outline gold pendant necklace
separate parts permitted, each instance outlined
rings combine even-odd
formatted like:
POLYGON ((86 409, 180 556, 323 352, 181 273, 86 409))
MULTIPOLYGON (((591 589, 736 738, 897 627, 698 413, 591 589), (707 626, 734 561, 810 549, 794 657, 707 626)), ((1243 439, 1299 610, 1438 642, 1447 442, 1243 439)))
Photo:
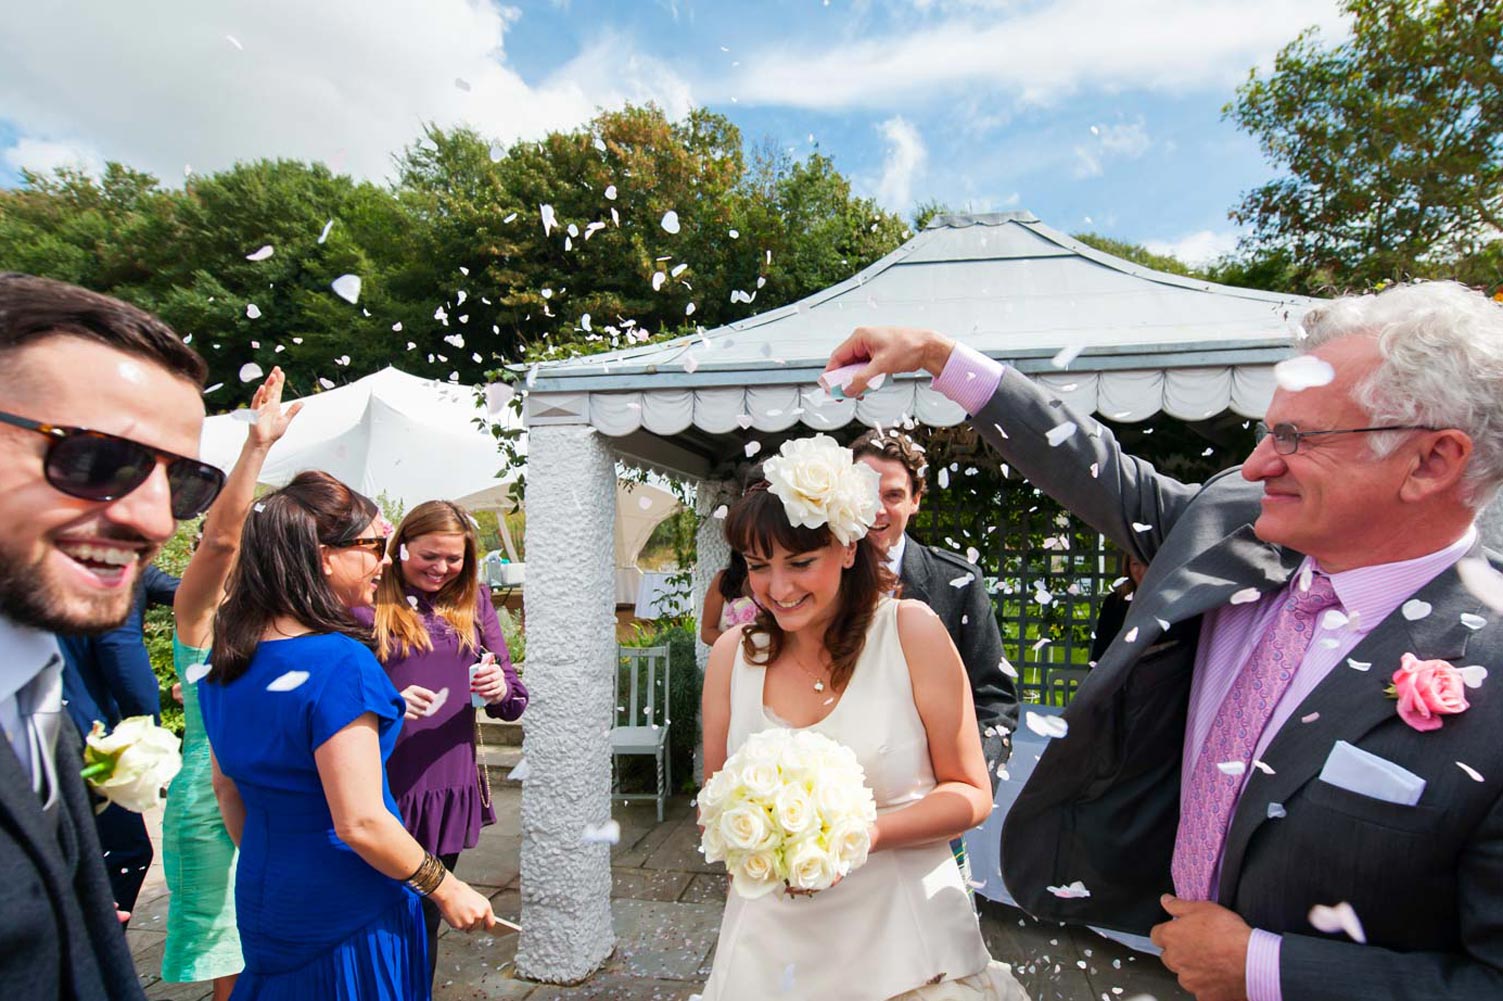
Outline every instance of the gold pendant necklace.
POLYGON ((825 690, 826 686, 823 678, 810 671, 790 653, 789 656, 790 661, 803 673, 813 681, 813 690, 817 693, 821 693, 825 690))

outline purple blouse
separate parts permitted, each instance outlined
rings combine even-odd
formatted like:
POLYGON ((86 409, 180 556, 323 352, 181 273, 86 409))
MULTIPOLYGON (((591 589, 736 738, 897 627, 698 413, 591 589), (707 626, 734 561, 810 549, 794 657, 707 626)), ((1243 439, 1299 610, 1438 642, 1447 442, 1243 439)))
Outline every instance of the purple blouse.
MULTIPOLYGON (((502 700, 485 707, 488 716, 510 721, 520 718, 530 697, 512 665, 496 613, 486 589, 482 587, 475 612, 481 647, 473 652, 462 652, 457 635, 447 621, 435 612, 425 593, 406 587, 427 629, 434 648, 430 651, 414 650, 403 656, 394 656, 382 664, 398 692, 415 683, 436 692, 448 688, 448 698, 431 717, 404 720, 395 748, 387 763, 388 781, 403 818, 404 826, 427 851, 440 855, 456 853, 476 845, 481 828, 496 821, 492 808, 482 800, 474 740, 475 720, 470 698, 468 669, 486 650, 494 654, 506 677, 508 692, 502 700)), ((356 609, 356 617, 369 626, 374 618, 374 609, 356 609)))

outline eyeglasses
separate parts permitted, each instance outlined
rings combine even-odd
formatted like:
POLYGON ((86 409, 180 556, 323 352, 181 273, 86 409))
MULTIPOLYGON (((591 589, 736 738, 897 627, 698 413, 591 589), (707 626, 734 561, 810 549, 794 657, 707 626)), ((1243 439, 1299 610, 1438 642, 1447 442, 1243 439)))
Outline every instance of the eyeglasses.
POLYGON ((102 502, 123 498, 145 483, 160 461, 166 463, 173 518, 181 520, 191 519, 208 509, 223 488, 225 477, 222 471, 212 465, 125 438, 85 428, 52 425, 0 411, 0 422, 35 432, 49 438, 43 469, 47 483, 64 494, 86 500, 102 502))
POLYGON ((387 541, 386 537, 379 536, 358 538, 344 543, 330 544, 328 548, 364 548, 370 550, 379 560, 386 555, 387 541))
POLYGON ((1369 433, 1383 431, 1440 430, 1436 428, 1425 426, 1384 426, 1314 431, 1302 431, 1294 424, 1285 422, 1277 423, 1270 428, 1265 422, 1259 422, 1255 425, 1254 434, 1255 445, 1260 444, 1266 438, 1272 437, 1275 453, 1283 455, 1291 455, 1297 452, 1302 439, 1324 436, 1346 434, 1369 433))

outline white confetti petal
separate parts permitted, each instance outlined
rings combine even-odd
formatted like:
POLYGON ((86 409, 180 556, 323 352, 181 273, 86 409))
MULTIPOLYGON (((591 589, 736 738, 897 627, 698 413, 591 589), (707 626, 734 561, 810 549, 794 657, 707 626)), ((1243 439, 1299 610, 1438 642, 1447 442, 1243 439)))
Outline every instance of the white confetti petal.
POLYGON ((604 190, 604 197, 609 200, 616 200, 618 192, 616 185, 610 183, 604 190))
POLYGON ((1092 478, 1099 478, 1099 463, 1092 463, 1089 470, 1092 478))
POLYGON ((190 685, 195 684, 201 680, 208 674, 212 666, 208 663, 199 663, 190 665, 185 669, 184 676, 184 680, 190 685))
POLYGON ((687 352, 683 357, 682 366, 686 372, 691 374, 696 371, 699 366, 698 360, 692 352, 687 352))
POLYGON ((1287 817, 1287 812, 1282 803, 1270 802, 1267 807, 1267 815, 1268 819, 1280 819, 1287 817))
POLYGON ((1252 762, 1253 767, 1264 774, 1271 775, 1275 774, 1274 769, 1263 761, 1255 758, 1252 762))
POLYGON ((1217 769, 1224 774, 1230 776, 1240 776, 1246 773, 1246 763, 1234 760, 1217 763, 1217 769))
POLYGON ((745 455, 750 458, 757 454, 761 449, 761 442, 753 440, 747 443, 744 449, 745 455))
POLYGON ((1003 674, 1012 679, 1018 679, 1019 675, 1017 670, 1004 656, 999 662, 999 668, 1003 674))
POLYGON ((678 215, 676 211, 670 210, 662 217, 660 224, 663 230, 671 234, 677 234, 680 230, 680 223, 678 215))
POLYGON ((1469 765, 1460 761, 1455 761, 1456 765, 1475 782, 1481 783, 1485 781, 1482 775, 1469 765))
POLYGON ((450 695, 450 688, 444 687, 435 692, 424 715, 430 717, 438 713, 446 703, 450 695))
POLYGON ((1299 392, 1307 389, 1329 384, 1334 378, 1334 368, 1328 363, 1312 355, 1303 355, 1280 362, 1273 367, 1276 381, 1281 388, 1288 392, 1299 392))
POLYGON ((1432 611, 1431 604, 1420 599, 1410 599, 1401 606, 1401 613, 1406 620, 1415 621, 1427 617, 1432 611))
POLYGON ((1316 722, 1320 717, 1320 712, 1314 712, 1301 717, 1300 722, 1306 724, 1316 722))
POLYGON ((712 518, 724 520, 728 513, 728 507, 724 504, 720 504, 712 513, 712 518))
POLYGON ((551 204, 540 204, 539 209, 541 222, 545 231, 545 237, 549 235, 556 224, 556 217, 555 212, 551 204))
POLYGON ((1076 345, 1063 348, 1051 359, 1051 363, 1054 367, 1062 369, 1066 368, 1084 349, 1084 345, 1076 345))
POLYGON ((332 230, 335 221, 331 218, 325 224, 318 238, 317 243, 321 244, 325 243, 332 230))
POLYGON ((619 822, 612 818, 599 825, 586 825, 580 837, 580 844, 599 844, 614 845, 620 842, 621 830, 619 822))
POLYGON ((1470 665, 1459 669, 1459 673, 1466 687, 1475 689, 1480 687, 1488 676, 1488 669, 1481 665, 1470 665))
POLYGON ((1232 594, 1229 600, 1232 605, 1240 604, 1258 601, 1261 597, 1261 592, 1255 588, 1244 588, 1232 594))
POLYGON ((235 36, 227 34, 224 37, 228 42, 238 50, 244 51, 244 46, 235 36))
POLYGON ((274 253, 274 247, 271 245, 265 245, 250 254, 246 255, 246 260, 258 262, 272 257, 274 253))
POLYGON ((362 282, 359 276, 352 274, 344 274, 335 279, 331 284, 332 290, 339 296, 352 304, 357 303, 361 290, 362 282))
POLYGON ((968 586, 973 580, 972 575, 966 574, 950 580, 949 584, 951 587, 959 589, 968 586))
POLYGON ((1061 444, 1079 429, 1073 421, 1066 421, 1048 430, 1045 437, 1051 447, 1056 447, 1061 444))
POLYGON ((530 776, 530 765, 525 758, 521 758, 513 767, 508 774, 508 779, 512 781, 521 782, 525 782, 530 776))
POLYGON ((1503 613, 1503 576, 1484 559, 1468 557, 1457 561, 1456 570, 1465 588, 1496 613, 1503 613))
POLYGON ((1359 919, 1349 903, 1343 902, 1331 906, 1317 904, 1311 908, 1308 916, 1310 924, 1318 930, 1330 934, 1344 933, 1360 944, 1366 944, 1365 933, 1359 919))
POLYGON ((1130 643, 1135 642, 1139 632, 1139 627, 1133 627, 1125 633, 1123 637, 1124 641, 1130 643))
POLYGON ((652 287, 654 291, 660 291, 667 279, 667 272, 660 271, 655 271, 651 280, 652 287))
POLYGON ((1322 628, 1329 630, 1336 630, 1348 624, 1349 620, 1347 615, 1339 609, 1331 609, 1323 612, 1321 623, 1322 628))
POLYGON ((501 412, 515 395, 515 391, 510 385, 503 383, 490 383, 485 387, 488 413, 493 416, 501 412))
POLYGON ((1154 525, 1147 523, 1133 522, 1132 527, 1134 531, 1140 533, 1148 531, 1152 529, 1154 525))
POLYGON ((318 380, 319 385, 324 389, 327 390, 334 388, 335 384, 330 380, 321 376, 318 380))
POLYGON ((1077 880, 1069 884, 1060 886, 1048 886, 1047 891, 1059 898, 1066 899, 1085 898, 1091 896, 1090 892, 1084 885, 1082 881, 1077 880))
POLYGON ((266 691, 277 692, 293 691, 307 681, 309 677, 309 672, 300 670, 293 670, 285 673, 275 679, 266 686, 266 691))
POLYGON ((1467 628, 1474 631, 1482 628, 1487 624, 1487 620, 1483 617, 1472 613, 1461 613, 1460 618, 1461 624, 1467 628))
POLYGON ((1062 717, 1044 714, 1028 710, 1025 714, 1025 724, 1030 730, 1039 735, 1048 738, 1062 738, 1066 736, 1068 731, 1068 724, 1062 717))
POLYGON ((1347 658, 1347 664, 1352 669, 1361 672, 1367 672, 1372 666, 1370 662, 1364 662, 1358 661, 1352 658, 1347 658))
POLYGON ((263 378, 264 374, 262 368, 256 362, 249 362, 241 366, 239 373, 239 377, 241 382, 246 383, 263 378))
POLYGON ((257 319, 262 316, 262 312, 257 304, 249 302, 246 306, 246 314, 249 319, 257 319))

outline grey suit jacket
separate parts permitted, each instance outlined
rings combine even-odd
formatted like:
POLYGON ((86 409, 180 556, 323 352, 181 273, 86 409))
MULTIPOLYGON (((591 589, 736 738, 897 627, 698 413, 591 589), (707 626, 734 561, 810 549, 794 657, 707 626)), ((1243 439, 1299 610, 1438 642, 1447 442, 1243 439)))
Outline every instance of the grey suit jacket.
MULTIPOLYGON (((1449 569, 1416 593, 1433 611, 1413 622, 1396 612, 1371 631, 1351 653, 1372 670, 1334 669, 1276 734, 1263 757, 1273 774, 1253 773, 1232 819, 1223 854, 1218 900, 1253 926, 1282 935, 1280 972, 1283 1001, 1503 998, 1503 689, 1503 625, 1493 622, 1474 633, 1460 623, 1460 614, 1486 612, 1449 569), (1404 652, 1492 668, 1495 678, 1468 693, 1472 708, 1427 734, 1401 722, 1384 689, 1404 652), (1404 807, 1352 793, 1317 780, 1336 740, 1345 740, 1421 775, 1428 783, 1418 806, 1404 807), (1350 903, 1365 927, 1367 945, 1314 930, 1307 917, 1314 904, 1350 903), (1456 763, 1476 768, 1484 780, 1474 782, 1456 763)), ((1139 932, 1164 919, 1157 896, 1172 889, 1170 862, 1177 823, 1187 705, 1202 617, 1245 587, 1267 592, 1283 587, 1303 555, 1258 540, 1253 531, 1261 488, 1229 470, 1201 486, 1179 483, 1121 451, 1108 430, 1050 400, 1027 379, 1009 368, 992 400, 973 419, 978 431, 1029 480, 1150 567, 1124 625, 1065 713, 1069 733, 1051 742, 1007 818, 1002 838, 1003 878, 1023 908, 1041 917, 1139 932), (1067 419, 1081 428, 1055 449, 1044 435, 1067 419), (1091 896, 1065 900, 1047 890, 1079 879, 1091 896)))
POLYGON ((60 798, 50 816, 44 810, 8 741, 0 738, 0 997, 31 1001, 144 999, 125 938, 116 917, 90 805, 81 776, 82 750, 77 729, 65 720, 59 728, 55 756, 60 798))
POLYGON ((1002 645, 992 603, 978 568, 956 554, 920 544, 907 535, 900 572, 902 597, 926 602, 942 620, 960 654, 970 681, 978 725, 994 788, 997 782, 996 767, 1007 761, 1012 743, 1008 735, 1017 728, 1018 700, 1014 683, 1001 671, 1002 645), (972 583, 958 589, 949 582, 968 575, 972 583))

